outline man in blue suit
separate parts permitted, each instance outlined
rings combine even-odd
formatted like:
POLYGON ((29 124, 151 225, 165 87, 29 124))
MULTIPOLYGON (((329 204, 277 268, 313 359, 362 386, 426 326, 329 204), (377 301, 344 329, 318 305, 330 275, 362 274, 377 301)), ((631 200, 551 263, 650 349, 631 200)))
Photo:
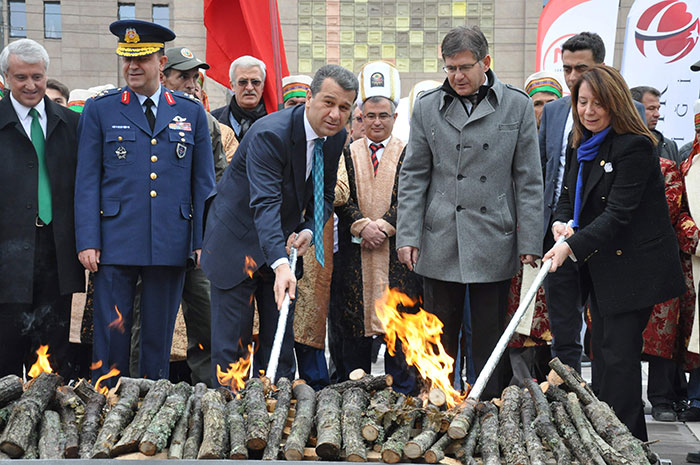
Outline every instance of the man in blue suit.
POLYGON ((174 33, 165 27, 144 21, 124 20, 110 24, 110 31, 119 37, 117 52, 122 58, 122 71, 128 86, 104 92, 86 103, 80 122, 75 196, 76 238, 78 257, 85 268, 95 273, 93 363, 100 366, 93 371, 93 380, 102 375, 114 365, 124 375, 156 379, 169 377, 169 357, 175 320, 182 292, 187 260, 191 257, 198 264, 202 240, 204 201, 215 185, 212 150, 204 107, 190 95, 167 90, 160 85, 160 74, 167 59, 163 52, 164 42, 174 39, 174 33), (129 343, 134 292, 139 275, 142 281, 140 373, 129 373, 129 343))
MULTIPOLYGON (((337 65, 326 65, 318 70, 310 86, 309 97, 305 105, 301 105, 269 115, 255 122, 243 139, 233 160, 215 189, 207 215, 202 257, 202 266, 211 283, 212 355, 213 383, 218 384, 217 368, 226 372, 229 365, 246 356, 251 339, 255 298, 260 319, 260 330, 254 370, 267 367, 280 308, 286 291, 294 299, 296 279, 290 268, 287 256, 289 246, 294 245, 302 256, 314 239, 317 260, 323 265, 323 247, 322 226, 331 215, 338 162, 346 137, 345 128, 358 90, 358 81, 351 72, 337 65)), ((277 376, 294 377, 292 312, 290 310, 277 376)))
MULTIPOLYGON (((553 337, 552 355, 558 357, 565 363, 580 372, 583 346, 581 335, 584 307, 581 302, 577 265, 569 259, 557 272, 549 275, 544 284, 550 325, 553 337)), ((544 250, 548 250, 555 244, 551 231, 552 221, 561 189, 565 166, 565 153, 573 123, 571 111, 571 96, 567 96, 544 105, 539 128, 539 143, 544 179, 544 250)), ((603 63, 605 58, 605 45, 598 34, 587 32, 582 32, 568 39, 562 46, 562 60, 566 84, 570 90, 585 71, 594 66, 603 63)), ((635 103, 640 114, 644 120, 644 107, 635 103)))

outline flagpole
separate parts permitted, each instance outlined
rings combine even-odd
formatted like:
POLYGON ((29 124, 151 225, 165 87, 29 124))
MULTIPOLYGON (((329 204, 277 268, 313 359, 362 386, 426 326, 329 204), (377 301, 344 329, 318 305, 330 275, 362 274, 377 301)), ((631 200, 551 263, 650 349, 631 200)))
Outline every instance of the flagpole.
POLYGON ((283 109, 281 77, 282 70, 279 37, 280 36, 277 4, 276 0, 269 0, 270 25, 274 64, 275 75, 276 101, 278 109, 283 109))

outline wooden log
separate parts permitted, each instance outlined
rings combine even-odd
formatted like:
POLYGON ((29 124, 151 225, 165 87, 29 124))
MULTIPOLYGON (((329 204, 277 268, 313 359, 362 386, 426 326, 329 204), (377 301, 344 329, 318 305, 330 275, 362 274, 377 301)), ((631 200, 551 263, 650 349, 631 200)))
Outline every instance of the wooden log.
POLYGON ((16 401, 12 401, 0 409, 0 433, 4 429, 15 405, 16 405, 16 401))
POLYGON ((386 440, 383 445, 381 454, 383 463, 398 463, 403 455, 404 448, 410 437, 411 430, 415 421, 419 415, 420 411, 412 402, 407 400, 405 409, 400 418, 400 423, 394 432, 386 440))
POLYGON ((448 446, 454 441, 448 434, 444 434, 424 453, 424 458, 427 463, 434 464, 438 463, 445 458, 445 451, 448 446))
POLYGON ((426 451, 435 443, 441 427, 442 421, 442 415, 438 407, 429 403, 424 412, 423 419, 423 427, 421 432, 412 439, 407 442, 404 448, 404 453, 408 458, 415 459, 423 456, 426 451))
POLYGON ((115 390, 118 394, 124 386, 128 384, 132 384, 138 387, 139 391, 139 397, 145 397, 148 393, 151 388, 155 385, 156 381, 151 379, 141 378, 137 378, 125 377, 123 376, 119 378, 115 387, 115 390))
POLYGON ((262 458, 264 460, 277 460, 281 445, 283 431, 289 414, 289 408, 291 403, 292 391, 292 382, 286 378, 279 378, 277 384, 278 391, 277 394, 277 402, 276 402, 266 446, 262 458))
POLYGON ((243 394, 243 403, 246 415, 246 445, 249 450, 263 450, 266 446, 270 428, 270 418, 266 408, 264 389, 263 381, 259 378, 250 378, 246 382, 243 394))
POLYGON ((436 387, 431 389, 428 393, 428 401, 433 405, 437 407, 443 407, 446 403, 446 395, 442 389, 436 387))
POLYGON ((598 465, 606 465, 606 462, 601 455, 596 444, 592 437, 585 421, 586 417, 582 410, 577 395, 572 392, 567 394, 567 402, 563 404, 569 417, 573 424, 581 440, 583 445, 591 458, 593 464, 598 465))
POLYGON ((21 378, 13 374, 10 374, 0 378, 0 407, 4 407, 12 401, 20 398, 24 390, 24 386, 21 378))
POLYGON ((191 391, 184 408, 183 413, 178 420, 173 430, 168 451, 168 459, 182 459, 183 457, 184 447, 187 437, 190 415, 193 398, 193 394, 191 391))
POLYGON ((64 458, 65 444, 60 416, 58 412, 51 410, 45 410, 43 413, 40 428, 38 444, 39 454, 39 459, 47 459, 54 460, 64 458))
POLYGON ((598 401, 590 388, 575 370, 562 363, 557 356, 549 362, 549 366, 560 376, 569 390, 576 393, 579 398, 580 402, 586 405, 598 401))
POLYGON ((477 404, 477 410, 479 414, 480 427, 481 431, 480 440, 480 444, 482 460, 484 465, 501 465, 498 436, 498 410, 496 406, 490 402, 477 404))
POLYGON ((560 435, 565 441, 571 451, 581 465, 593 465, 593 461, 581 440, 574 426, 568 416, 565 407, 561 402, 555 401, 550 404, 553 419, 558 431, 560 435))
POLYGON ((202 396, 203 430, 203 436, 197 459, 223 459, 226 457, 229 445, 228 431, 226 420, 224 396, 217 390, 209 390, 202 396))
POLYGON ((172 388, 165 401, 154 417, 152 422, 148 425, 143 435, 139 444, 139 451, 145 455, 151 456, 163 450, 166 446, 177 421, 183 413, 188 399, 192 391, 192 387, 184 381, 179 383, 172 388))
POLYGON ((25 451, 21 458, 24 460, 34 460, 39 459, 39 453, 38 442, 39 436, 40 424, 37 424, 35 428, 31 431, 25 451))
MULTIPOLYGON (((633 465, 630 461, 616 450, 601 437, 595 430, 586 415, 582 413, 580 417, 582 421, 582 425, 587 431, 600 454, 608 465, 633 465)), ((577 396, 573 393, 569 393, 569 403, 567 406, 568 413, 577 412, 576 416, 578 419, 578 411, 583 411, 577 396)), ((579 424, 575 422, 578 430, 579 424)))
POLYGON ((606 403, 600 401, 596 401, 582 407, 588 418, 599 435, 623 456, 636 465, 649 465, 649 461, 641 442, 631 434, 627 428, 617 417, 612 410, 606 403))
POLYGON ((371 442, 376 441, 383 432, 382 422, 385 414, 390 410, 392 405, 395 401, 395 391, 388 389, 377 391, 372 395, 369 408, 363 420, 363 424, 361 428, 361 433, 364 439, 371 442))
POLYGON ((141 404, 134 418, 128 426, 124 429, 118 442, 112 448, 110 453, 112 457, 118 456, 127 453, 137 451, 140 442, 143 435, 164 403, 172 388, 170 381, 166 379, 161 379, 156 382, 148 391, 141 404))
POLYGON ((106 403, 106 398, 103 394, 96 392, 90 383, 82 379, 74 388, 74 392, 86 403, 85 412, 80 427, 80 451, 79 449, 80 458, 87 459, 91 457, 94 445, 96 441, 102 420, 102 411, 106 403))
POLYGON ((53 398, 57 387, 64 381, 59 375, 45 372, 36 377, 17 402, 8 420, 7 425, 0 439, 0 450, 13 458, 18 458, 22 456, 29 444, 30 436, 37 426, 41 418, 42 413, 53 398))
POLYGON ((546 386, 541 386, 542 389, 546 397, 550 404, 553 402, 559 402, 565 405, 568 401, 567 394, 564 390, 553 384, 543 383, 546 386))
POLYGON ((192 406, 190 416, 189 426, 187 438, 183 451, 183 459, 196 459, 198 455, 203 435, 203 425, 202 402, 203 395, 207 392, 208 388, 204 383, 198 383, 195 387, 192 396, 192 406))
POLYGON ((85 404, 75 393, 71 387, 65 386, 61 386, 56 390, 55 397, 56 404, 61 421, 61 425, 65 442, 65 447, 64 454, 66 458, 79 458, 79 445, 80 441, 78 428, 77 415, 84 415, 85 411, 85 404))
POLYGON ((367 374, 362 368, 358 368, 352 371, 351 371, 349 375, 348 374, 349 380, 351 380, 356 381, 361 379, 367 375, 367 374))
POLYGON ((362 416, 366 410, 369 403, 369 395, 364 389, 358 388, 352 388, 345 391, 342 395, 342 412, 341 416, 342 442, 346 460, 352 462, 367 462, 367 452, 361 432, 362 416))
POLYGON ((125 385, 121 387, 119 399, 106 415, 103 425, 98 434, 89 457, 94 459, 99 458, 110 458, 112 449, 119 439, 123 430, 130 424, 136 414, 139 398, 139 388, 135 385, 125 385))
POLYGON ((535 430, 533 424, 536 414, 535 405, 532 398, 526 390, 520 390, 521 404, 521 420, 523 431, 523 437, 530 461, 530 465, 546 465, 547 458, 543 448, 542 443, 535 430))
MULTIPOLYGON (((244 407, 240 398, 235 398, 226 404, 226 413, 229 430, 229 451, 228 458, 236 460, 248 459, 248 451, 245 444, 246 435, 245 422, 243 417, 244 407)), ((281 378, 280 383, 287 378, 281 378)))
POLYGON ((456 458, 466 465, 478 465, 474 457, 480 434, 480 421, 474 421, 467 436, 463 444, 455 453, 456 458))
POLYGON ((453 419, 446 433, 453 439, 462 439, 467 435, 475 416, 477 401, 467 397, 457 408, 458 412, 453 419))
POLYGON ((375 376, 367 375, 358 380, 349 380, 328 386, 328 388, 335 390, 341 393, 348 389, 355 387, 359 387, 369 392, 377 391, 385 389, 393 385, 393 377, 388 374, 375 376))
POLYGON ((525 445, 520 425, 521 409, 520 387, 512 385, 505 388, 502 393, 502 402, 499 414, 499 426, 498 437, 501 451, 507 465, 529 465, 529 459, 525 445))
POLYGON ((553 452, 558 465, 570 465, 573 461, 573 457, 560 436, 552 420, 550 407, 543 392, 538 384, 531 379, 525 378, 523 381, 535 405, 537 415, 533 423, 533 426, 538 435, 549 449, 553 452))
POLYGON ((316 453, 321 459, 328 460, 333 460, 339 457, 342 439, 341 430, 341 409, 342 397, 339 391, 333 389, 329 386, 318 392, 317 397, 316 424, 317 436, 316 453))
POLYGON ((314 423, 314 419, 316 410, 316 394, 312 387, 305 384, 296 384, 293 388, 293 395, 296 400, 295 415, 291 428, 284 447, 284 455, 286 460, 301 461, 304 456, 304 450, 314 423))
POLYGON ((388 439, 398 425, 402 423, 402 417, 405 412, 411 408, 410 403, 407 396, 398 392, 395 399, 388 412, 387 411, 382 418, 382 427, 384 431, 384 440, 388 439))

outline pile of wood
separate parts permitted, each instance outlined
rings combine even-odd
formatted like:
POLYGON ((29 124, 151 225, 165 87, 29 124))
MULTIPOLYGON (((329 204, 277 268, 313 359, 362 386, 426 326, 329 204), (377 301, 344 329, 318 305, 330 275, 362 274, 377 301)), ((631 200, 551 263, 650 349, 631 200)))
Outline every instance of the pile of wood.
POLYGON ((428 463, 457 461, 467 464, 556 464, 629 465, 649 464, 650 451, 630 434, 607 405, 597 399, 578 374, 555 359, 551 364, 558 380, 540 386, 530 380, 525 390, 512 385, 504 390, 501 398, 483 403, 468 399, 451 409, 446 408, 444 394, 433 389, 424 401, 393 392, 391 376, 361 375, 317 392, 302 381, 291 382, 283 377, 275 387, 265 378, 251 378, 237 396, 225 389, 209 389, 204 385, 173 384, 166 380, 154 381, 122 377, 106 397, 84 380, 73 387, 64 386, 60 376, 44 372, 25 386, 15 375, 0 379, 0 458, 104 458, 128 455, 192 459, 329 460, 403 462, 421 459, 428 463))

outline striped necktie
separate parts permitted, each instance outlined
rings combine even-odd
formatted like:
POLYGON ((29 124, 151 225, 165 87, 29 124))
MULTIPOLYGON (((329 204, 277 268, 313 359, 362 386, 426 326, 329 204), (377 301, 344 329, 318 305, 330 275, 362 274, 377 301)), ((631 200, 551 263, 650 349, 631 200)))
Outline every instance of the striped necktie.
POLYGON ((324 206, 324 174, 323 145, 326 139, 320 138, 316 138, 313 153, 313 163, 312 167, 313 183, 314 207, 313 213, 314 215, 314 234, 315 256, 323 268, 324 265, 323 226, 324 206))
POLYGON ((373 167, 374 172, 374 176, 376 176, 378 168, 379 161, 377 157, 377 153, 380 149, 384 148, 383 144, 376 144, 372 143, 369 145, 371 152, 371 159, 373 167))

